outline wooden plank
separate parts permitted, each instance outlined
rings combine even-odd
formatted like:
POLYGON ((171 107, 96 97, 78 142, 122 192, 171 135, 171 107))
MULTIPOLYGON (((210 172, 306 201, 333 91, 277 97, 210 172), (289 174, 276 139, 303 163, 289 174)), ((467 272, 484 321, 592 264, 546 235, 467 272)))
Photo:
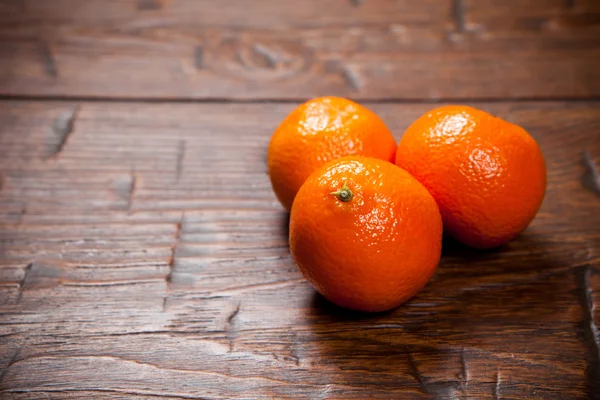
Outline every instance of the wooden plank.
POLYGON ((244 0, 223 0, 216 6, 211 0, 61 0, 50 3, 44 0, 25 0, 21 2, 6 2, 0 13, 0 94, 8 96, 45 96, 176 99, 297 99, 325 95, 339 95, 362 99, 448 99, 585 98, 600 96, 600 12, 594 1, 567 2, 563 0, 505 1, 446 0, 442 1, 374 0, 355 2, 350 0, 256 1, 249 8, 244 0))
MULTIPOLYGON (((600 102, 496 102, 474 104, 524 126, 538 139, 548 162, 549 178, 548 195, 536 220, 520 238, 493 252, 472 251, 447 240, 441 265, 432 282, 409 303, 387 314, 367 315, 340 310, 318 296, 293 265, 287 246, 287 216, 270 191, 265 156, 269 135, 294 104, 187 104, 0 101, 0 177, 0 267, 0 397, 19 399, 52 398, 268 398, 387 399, 391 397, 422 398, 520 398, 569 399, 592 398, 600 393, 598 340, 600 273, 599 195, 580 179, 600 162, 600 102), (582 152, 590 154, 584 164, 582 152)), ((411 121, 435 104, 371 104, 398 138, 411 121)))

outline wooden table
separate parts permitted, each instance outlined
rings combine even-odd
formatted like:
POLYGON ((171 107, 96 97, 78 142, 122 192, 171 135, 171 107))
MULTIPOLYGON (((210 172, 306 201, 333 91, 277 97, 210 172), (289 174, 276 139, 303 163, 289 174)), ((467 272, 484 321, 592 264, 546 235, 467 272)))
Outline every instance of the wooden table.
POLYGON ((600 399, 600 2, 593 0, 212 0, 1 0, 0 15, 0 398, 5 399, 285 399, 522 399, 600 399), (550 171, 546 200, 535 221, 518 239, 495 251, 475 251, 446 240, 441 265, 434 279, 414 300, 386 314, 368 315, 338 309, 317 295, 292 264, 287 244, 287 216, 272 194, 266 170, 266 145, 276 125, 300 102, 319 95, 349 96, 378 112, 398 138, 413 119, 440 103, 470 103, 523 126, 540 142, 550 171))

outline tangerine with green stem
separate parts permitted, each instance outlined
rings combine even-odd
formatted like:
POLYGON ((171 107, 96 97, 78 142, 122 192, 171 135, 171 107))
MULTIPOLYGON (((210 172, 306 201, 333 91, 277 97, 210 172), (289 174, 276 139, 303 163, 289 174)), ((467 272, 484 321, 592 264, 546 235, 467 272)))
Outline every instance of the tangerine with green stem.
POLYGON ((371 312, 390 310, 408 300, 424 287, 434 273, 440 259, 442 236, 442 221, 436 202, 426 189, 406 171, 386 161, 365 157, 345 157, 326 164, 313 173, 300 188, 292 207, 290 218, 290 249, 296 263, 303 274, 323 296, 342 307, 371 312))

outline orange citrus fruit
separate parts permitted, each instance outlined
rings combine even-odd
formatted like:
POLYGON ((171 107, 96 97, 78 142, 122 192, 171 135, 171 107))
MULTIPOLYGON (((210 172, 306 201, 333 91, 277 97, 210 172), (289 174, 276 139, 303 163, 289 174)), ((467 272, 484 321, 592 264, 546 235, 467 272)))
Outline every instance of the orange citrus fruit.
POLYGON ((387 161, 366 157, 351 156, 332 161, 315 171, 300 188, 293 205, 290 218, 290 249, 296 263, 303 274, 323 296, 342 307, 365 311, 383 311, 396 307, 410 298, 423 288, 435 272, 441 255, 442 221, 437 204, 425 187, 404 170, 387 161))
POLYGON ((444 229, 461 242, 477 248, 492 248, 508 242, 526 228, 535 216, 543 201, 546 185, 546 170, 544 158, 536 141, 522 128, 485 112, 468 106, 445 106, 433 110, 420 117, 406 130, 399 143, 395 163, 409 172, 426 187, 437 201, 444 223, 444 229))
POLYGON ((276 130, 271 139, 268 150, 268 169, 273 189, 278 199, 286 209, 290 210, 295 196, 301 185, 313 171, 327 162, 348 155, 361 155, 384 159, 393 162, 395 156, 396 142, 393 136, 382 120, 374 113, 366 108, 347 99, 335 97, 323 97, 311 100, 299 106, 289 114, 276 130))

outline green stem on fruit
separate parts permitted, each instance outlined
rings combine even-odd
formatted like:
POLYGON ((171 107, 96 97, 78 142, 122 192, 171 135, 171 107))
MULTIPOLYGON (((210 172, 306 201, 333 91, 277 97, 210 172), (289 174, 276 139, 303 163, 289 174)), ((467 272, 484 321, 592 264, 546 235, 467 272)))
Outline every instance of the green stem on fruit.
POLYGON ((344 202, 348 202, 353 198, 353 194, 349 187, 348 187, 346 182, 344 182, 344 184, 342 188, 337 191, 329 193, 336 196, 340 201, 344 202))

